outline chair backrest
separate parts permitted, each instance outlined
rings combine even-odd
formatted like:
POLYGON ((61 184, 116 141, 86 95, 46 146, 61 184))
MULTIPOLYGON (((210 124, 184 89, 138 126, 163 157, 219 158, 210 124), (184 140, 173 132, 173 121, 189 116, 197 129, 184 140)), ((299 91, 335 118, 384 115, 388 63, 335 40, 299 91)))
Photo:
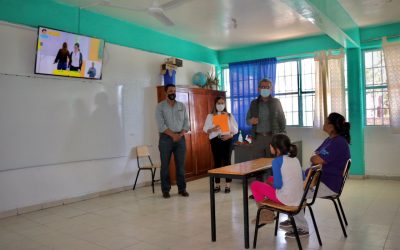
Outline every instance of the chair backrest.
MULTIPOLYGON (((319 165, 315 165, 311 166, 308 172, 305 180, 303 185, 303 189, 305 189, 307 184, 308 179, 309 179, 312 172, 311 170, 314 168, 318 168, 321 169, 322 167, 322 165, 318 164, 319 165)), ((313 188, 316 184, 317 183, 312 183, 310 188, 313 188)))
POLYGON ((307 194, 311 188, 314 190, 312 200, 309 204, 308 202, 307 205, 312 205, 315 201, 317 194, 320 182, 321 170, 321 165, 317 165, 311 167, 308 172, 306 179, 304 183, 304 192, 301 200, 299 206, 297 213, 302 209, 307 200, 307 194))
POLYGON ((342 180, 342 184, 339 192, 337 196, 340 196, 344 187, 346 181, 349 173, 349 171, 351 164, 351 159, 348 159, 345 166, 342 176, 343 177, 342 180))
POLYGON ((136 150, 137 154, 137 157, 145 157, 150 156, 150 155, 149 151, 148 146, 144 145, 142 146, 137 146, 136 150))
POLYGON ((153 163, 150 156, 150 152, 148 146, 144 145, 140 145, 142 146, 138 146, 136 147, 137 159, 139 169, 140 167, 140 162, 139 158, 146 157, 148 157, 148 159, 151 165, 153 166, 153 163))

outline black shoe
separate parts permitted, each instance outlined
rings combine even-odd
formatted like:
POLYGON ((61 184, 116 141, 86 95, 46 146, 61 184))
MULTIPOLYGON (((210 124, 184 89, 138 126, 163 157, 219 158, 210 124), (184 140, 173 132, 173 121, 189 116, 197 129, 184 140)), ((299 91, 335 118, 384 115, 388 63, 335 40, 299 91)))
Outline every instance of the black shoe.
POLYGON ((188 197, 189 195, 189 193, 185 190, 181 191, 179 191, 179 195, 183 196, 184 197, 188 197))
POLYGON ((221 189, 219 185, 218 187, 214 187, 214 193, 217 193, 221 191, 221 189))
MULTIPOLYGON (((297 228, 298 233, 299 237, 300 238, 304 237, 308 237, 309 236, 309 232, 303 229, 299 228, 297 228)), ((285 233, 285 237, 290 238, 296 238, 296 236, 294 232, 295 231, 290 231, 285 233)))
POLYGON ((223 192, 227 193, 230 193, 230 187, 225 187, 225 191, 223 192))
POLYGON ((252 199, 254 199, 254 197, 255 196, 251 195, 247 198, 252 199))
POLYGON ((163 198, 168 199, 166 198, 170 198, 170 196, 169 192, 163 192, 163 198))
POLYGON ((287 220, 280 222, 279 226, 283 228, 290 228, 288 229, 292 228, 292 225, 290 219, 287 219, 287 220))

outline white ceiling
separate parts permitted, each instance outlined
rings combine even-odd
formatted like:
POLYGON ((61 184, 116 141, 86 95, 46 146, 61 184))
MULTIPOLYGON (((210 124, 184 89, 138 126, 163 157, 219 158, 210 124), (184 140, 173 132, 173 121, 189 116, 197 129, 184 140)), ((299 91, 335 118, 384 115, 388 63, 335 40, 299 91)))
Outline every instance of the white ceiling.
MULTIPOLYGON (((104 4, 89 6, 86 10, 97 12, 113 17, 124 20, 185 40, 191 41, 213 49, 225 49, 252 45, 307 36, 323 33, 319 28, 293 10, 280 0, 185 0, 169 9, 165 9, 165 14, 176 24, 172 26, 165 26, 147 13, 146 8, 150 6, 153 0, 60 0, 75 6, 81 6, 100 3, 104 4), (125 8, 115 8, 107 5, 108 2, 125 8), (138 11, 128 9, 143 9, 138 11)), ((400 21, 400 0, 339 0, 358 26, 367 26, 400 21)), ((160 0, 157 2, 161 5, 172 0, 160 0)))

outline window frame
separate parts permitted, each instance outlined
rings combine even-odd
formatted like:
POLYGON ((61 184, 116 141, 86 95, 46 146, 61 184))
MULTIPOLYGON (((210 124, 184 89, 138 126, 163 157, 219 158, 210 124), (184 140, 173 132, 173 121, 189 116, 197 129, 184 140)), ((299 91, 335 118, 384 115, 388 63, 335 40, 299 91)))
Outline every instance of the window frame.
POLYGON ((313 125, 309 126, 305 126, 303 120, 304 116, 303 115, 303 95, 312 94, 314 94, 314 99, 315 97, 315 88, 314 86, 314 91, 309 90, 305 91, 302 90, 303 83, 302 74, 302 60, 307 59, 313 59, 313 57, 309 56, 311 57, 294 58, 281 60, 278 60, 277 64, 281 63, 292 62, 296 62, 297 66, 297 92, 292 91, 294 92, 279 93, 275 93, 275 97, 279 99, 279 96, 291 95, 296 94, 298 98, 298 118, 299 124, 293 125, 287 125, 285 126, 292 127, 303 127, 308 128, 313 127, 313 125))
MULTIPOLYGON (((364 97, 363 95, 365 105, 364 106, 364 126, 369 127, 390 127, 390 124, 376 124, 375 122, 377 117, 375 115, 374 118, 374 124, 370 125, 367 122, 368 117, 367 116, 367 107, 366 103, 367 99, 367 94, 368 90, 384 90, 388 91, 388 87, 387 78, 385 83, 383 83, 383 80, 381 85, 375 85, 367 86, 367 78, 366 69, 367 71, 366 64, 366 53, 377 51, 380 51, 383 55, 383 49, 379 47, 380 48, 372 48, 364 49, 362 52, 363 75, 364 93, 364 97)), ((388 107, 389 111, 389 121, 390 119, 390 106, 388 107)), ((384 65, 385 70, 386 72, 386 65, 384 65)), ((373 66, 372 69, 374 68, 373 66)))

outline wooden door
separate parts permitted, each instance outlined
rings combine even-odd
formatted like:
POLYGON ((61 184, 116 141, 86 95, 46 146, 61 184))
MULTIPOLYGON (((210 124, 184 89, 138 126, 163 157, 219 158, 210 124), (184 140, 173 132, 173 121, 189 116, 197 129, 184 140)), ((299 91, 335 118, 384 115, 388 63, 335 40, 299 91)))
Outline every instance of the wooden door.
POLYGON ((195 147, 193 147, 194 158, 196 159, 196 175, 203 175, 207 174, 207 170, 213 168, 213 161, 209 139, 207 134, 203 131, 203 127, 207 116, 211 110, 209 104, 209 92, 201 92, 199 93, 193 93, 191 95, 194 105, 191 106, 193 116, 192 117, 192 123, 194 124, 194 128, 192 128, 194 135, 194 142, 195 147))
MULTIPOLYGON (((195 175, 195 164, 193 164, 193 146, 192 148, 193 142, 192 124, 191 121, 192 113, 190 109, 190 105, 189 101, 190 97, 189 92, 180 90, 176 90, 176 100, 181 102, 185 104, 187 115, 188 113, 188 120, 190 128, 188 133, 185 134, 186 148, 185 169, 185 178, 189 178, 195 175)), ((175 183, 176 177, 175 164, 170 164, 170 173, 171 177, 170 177, 175 183)))

